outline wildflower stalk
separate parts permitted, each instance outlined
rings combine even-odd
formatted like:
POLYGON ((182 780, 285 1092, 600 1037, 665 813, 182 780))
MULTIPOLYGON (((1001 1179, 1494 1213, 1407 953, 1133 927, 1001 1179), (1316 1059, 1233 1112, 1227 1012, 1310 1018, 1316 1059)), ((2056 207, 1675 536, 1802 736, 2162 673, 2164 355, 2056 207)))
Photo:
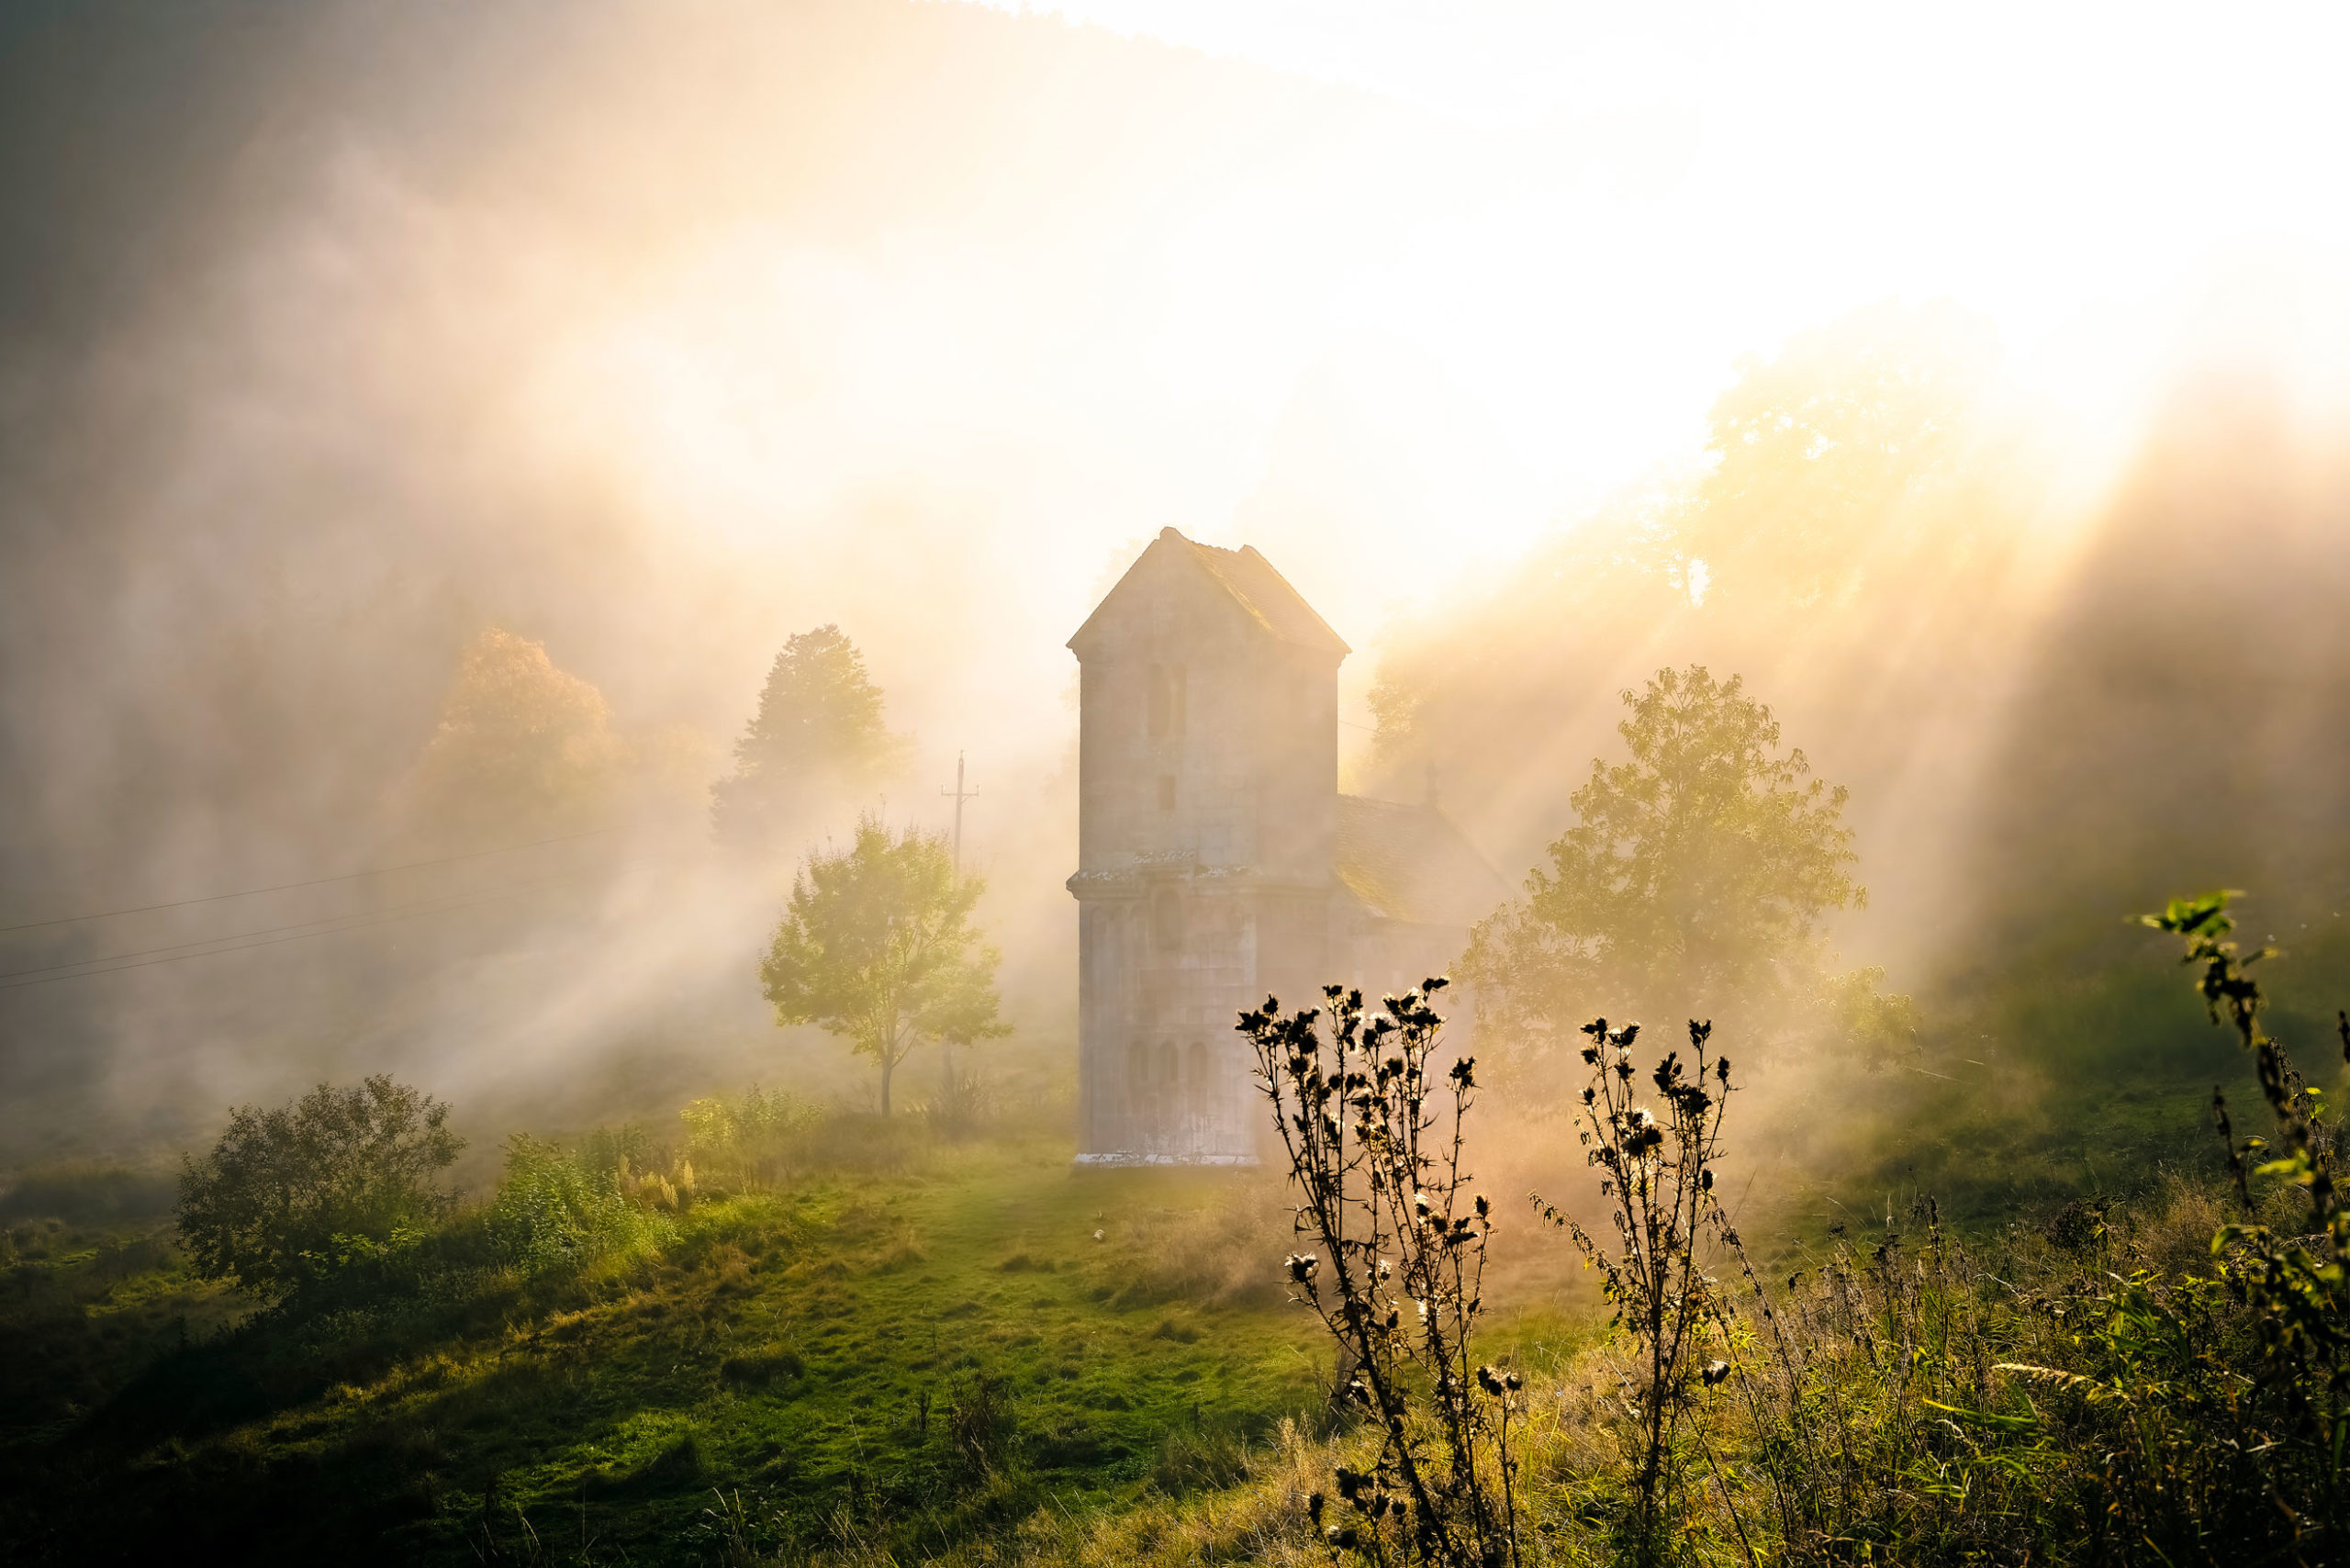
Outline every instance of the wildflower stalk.
POLYGON ((1250 1039, 1297 1193, 1293 1226, 1312 1248, 1286 1260, 1292 1298, 1313 1309, 1338 1349, 1338 1403, 1377 1426, 1381 1444, 1371 1471, 1337 1467, 1335 1488, 1352 1518, 1325 1523, 1327 1498, 1315 1493, 1308 1511, 1334 1553, 1466 1568, 1516 1568, 1518 1553, 1508 1416, 1522 1385, 1518 1374, 1475 1362, 1472 1338, 1483 1310, 1481 1282, 1493 1222, 1491 1205, 1462 1168, 1465 1121, 1475 1086, 1473 1059, 1462 1057, 1430 1081, 1441 1020, 1428 1001, 1447 982, 1432 978, 1368 1018, 1360 991, 1326 986, 1327 1024, 1318 1008, 1283 1014, 1276 1000, 1242 1016, 1237 1028, 1250 1039))
MULTIPOLYGON (((2235 923, 2227 911, 2233 893, 2222 891, 2170 902, 2163 913, 2140 916, 2142 924, 2185 939, 2184 965, 2199 970, 2195 985, 2213 1023, 2228 1023, 2250 1055, 2284 1147, 2282 1154, 2250 1163, 2271 1151, 2263 1138, 2234 1139, 2222 1088, 2213 1089, 2214 1120, 2227 1146, 2231 1171, 2247 1222, 2223 1226, 2212 1240, 2215 1256, 2237 1249, 2249 1274, 2244 1282, 2274 1320, 2276 1349, 2322 1361, 2337 1385, 2343 1381, 2342 1355, 2350 1339, 2350 1206, 2344 1204, 2333 1175, 2333 1132, 2323 1115, 2322 1092, 2306 1084, 2286 1051, 2261 1025, 2266 999, 2252 966, 2277 955, 2266 946, 2245 954, 2230 936, 2235 923), (2279 1238, 2256 1222, 2248 1174, 2283 1179, 2309 1195, 2311 1237, 2279 1238)), ((2346 1061, 2350 1059, 2350 1014, 2336 1014, 2346 1061)))
POLYGON ((1699 1389, 1718 1386, 1732 1371, 1726 1360, 1695 1368, 1695 1345, 1727 1308, 1699 1263, 1700 1233, 1710 1225, 1734 1242, 1714 1193, 1721 1129, 1730 1087, 1729 1061, 1709 1056, 1712 1025, 1693 1020, 1688 1024, 1689 1064, 1671 1049, 1649 1074, 1663 1115, 1638 1103, 1632 1051, 1639 1025, 1611 1030, 1602 1018, 1582 1028, 1593 1042, 1582 1054, 1591 1076, 1581 1096, 1577 1130, 1589 1163, 1599 1170, 1617 1244, 1606 1247, 1566 1212, 1534 1195, 1538 1215, 1568 1232, 1589 1263, 1599 1270, 1618 1327, 1634 1337, 1645 1383, 1632 1409, 1641 1433, 1634 1483, 1636 1553, 1645 1562, 1657 1555, 1675 1480, 1673 1439, 1699 1389))

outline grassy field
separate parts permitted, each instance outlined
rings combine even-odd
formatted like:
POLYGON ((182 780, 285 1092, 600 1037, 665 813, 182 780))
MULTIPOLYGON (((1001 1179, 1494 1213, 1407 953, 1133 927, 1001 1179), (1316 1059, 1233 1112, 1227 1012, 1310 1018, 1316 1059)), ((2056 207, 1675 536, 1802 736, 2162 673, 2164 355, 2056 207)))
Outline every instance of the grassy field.
POLYGON ((54 1232, 54 1246, 28 1246, 8 1276, 7 1533, 50 1561, 84 1561, 208 1541, 246 1556, 471 1562, 487 1555, 571 1562, 709 1561, 721 1533, 719 1491, 740 1499, 744 1531, 759 1541, 882 1539, 911 1553, 1003 1527, 1044 1506, 1091 1511, 1149 1488, 1175 1495, 1230 1479, 1237 1450, 1321 1406, 1326 1358, 1272 1286, 1266 1213, 1249 1179, 1147 1172, 1073 1176, 1067 1147, 1044 1141, 955 1148, 896 1176, 813 1179, 787 1194, 722 1197, 688 1210, 674 1245, 618 1272, 537 1295, 521 1284, 383 1318, 235 1325, 234 1302, 188 1279, 133 1222, 54 1232))
MULTIPOLYGON (((1293 1555, 1298 1496, 1326 1464, 1328 1347, 1277 1282, 1290 1238, 1271 1172, 1073 1172, 1066 1139, 1009 1131, 963 1142, 848 1116, 825 1124, 823 1159, 748 1191, 703 1193, 655 1249, 572 1274, 483 1273, 360 1311, 259 1316, 221 1287, 192 1279, 169 1241, 169 1184, 96 1171, 18 1186, 0 1224, 0 1551, 10 1562, 754 1562, 833 1552, 850 1562, 1044 1558, 1108 1562, 1293 1555)), ((1745 1220, 1758 1254, 1797 1269, 1923 1191, 1949 1194, 1960 1225, 1988 1234, 2034 1225, 2067 1195, 2142 1186, 2163 1164, 2209 1164, 2201 1088, 2186 1072, 2060 1076, 1946 1048, 1921 1058, 1932 1070, 1881 1074, 1785 1103, 1756 1127, 1758 1157, 1781 1168, 1745 1220)), ((1572 1500, 1595 1459, 1599 1313, 1554 1238, 1520 1249, 1489 1282, 1492 1352, 1550 1391, 1555 1496, 1572 1500)), ((1568 1182, 1577 1157, 1560 1125, 1537 1119, 1495 1128, 1545 1186, 1568 1182)))

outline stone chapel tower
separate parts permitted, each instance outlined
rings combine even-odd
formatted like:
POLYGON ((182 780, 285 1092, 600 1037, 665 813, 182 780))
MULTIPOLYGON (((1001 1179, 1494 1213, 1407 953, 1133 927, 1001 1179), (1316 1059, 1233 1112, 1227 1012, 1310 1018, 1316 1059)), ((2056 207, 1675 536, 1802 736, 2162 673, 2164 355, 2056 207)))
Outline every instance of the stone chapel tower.
POLYGON ((1080 1161, 1240 1163, 1254 1160, 1256 1112, 1246 1043, 1234 1033, 1235 1016, 1272 992, 1304 999, 1329 972, 1328 933, 1337 802, 1337 668, 1349 649, 1258 552, 1198 545, 1169 528, 1146 550, 1069 644, 1080 661, 1080 868, 1068 885, 1080 902, 1080 1161))
POLYGON ((1260 554, 1202 545, 1168 528, 1144 552, 1069 643, 1080 663, 1080 868, 1067 884, 1080 903, 1080 1164, 1254 1163, 1265 1114, 1237 1016, 1275 994, 1287 1008, 1318 1005, 1323 983, 1348 982, 1377 997, 1446 970, 1466 946, 1469 926, 1508 895, 1501 879, 1435 808, 1340 796, 1337 788, 1337 669, 1350 650, 1260 554))

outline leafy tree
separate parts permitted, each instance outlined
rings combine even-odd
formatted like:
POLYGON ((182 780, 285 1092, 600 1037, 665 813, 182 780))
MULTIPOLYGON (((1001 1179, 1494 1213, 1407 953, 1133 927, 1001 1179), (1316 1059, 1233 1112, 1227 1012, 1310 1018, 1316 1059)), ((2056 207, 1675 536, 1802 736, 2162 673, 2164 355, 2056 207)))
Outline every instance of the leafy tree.
POLYGON ((431 1176, 450 1165, 464 1145, 445 1126, 449 1106, 383 1074, 341 1090, 323 1083, 298 1102, 272 1110, 238 1108, 216 1147, 203 1158, 186 1157, 179 1181, 178 1231, 200 1277, 228 1281, 255 1295, 277 1299, 295 1295, 325 1281, 345 1263, 401 1244, 446 1213, 454 1197, 430 1185, 431 1176))
POLYGON ((1618 725, 1631 759, 1615 767, 1595 759, 1589 779, 1571 799, 1580 821, 1549 846, 1549 866, 1529 874, 1526 896, 1477 926, 1464 968, 1491 1009, 1536 1034, 1561 1025, 1599 991, 1655 1012, 1718 1011, 1811 990, 1819 972, 1821 922, 1826 913, 1866 899, 1849 873, 1857 857, 1840 817, 1848 794, 1814 778, 1800 750, 1778 751, 1780 729, 1768 708, 1745 696, 1739 678, 1718 683, 1702 666, 1660 671, 1640 692, 1623 692, 1631 715, 1618 725))
POLYGON ((542 644, 494 626, 483 632, 464 652, 442 700, 439 722, 414 776, 409 804, 413 823, 435 835, 479 843, 607 827, 631 813, 677 820, 681 804, 690 814, 712 770, 709 738, 688 726, 673 724, 629 734, 613 729, 610 706, 596 687, 556 666, 542 644))
POLYGON ((982 880, 957 875, 945 837, 911 828, 897 834, 867 817, 847 850, 812 852, 803 863, 787 909, 759 972, 779 1026, 813 1023, 849 1040, 853 1052, 874 1057, 879 1069, 881 1112, 890 1114, 892 1073, 909 1053, 924 1041, 968 1044, 1010 1032, 999 1019, 994 974, 999 956, 968 924, 982 880))
POLYGON ((791 636, 768 674, 756 712, 734 748, 735 772, 712 787, 713 826, 722 840, 744 846, 769 846, 808 815, 839 799, 863 795, 900 763, 905 745, 884 725, 884 696, 868 678, 861 654, 834 624, 791 636))
POLYGON ((1951 306, 1881 304, 1793 336, 1774 354, 1747 358, 1711 411, 1702 464, 1670 463, 1641 477, 1537 549, 1490 592, 1440 605, 1391 631, 1370 701, 1378 724, 1375 759, 1389 790, 1415 788, 1428 762, 1440 765, 1448 801, 1491 843, 1531 850, 1555 832, 1583 758, 1613 722, 1605 696, 1658 664, 1704 662, 1770 685, 1800 662, 1807 688, 1884 744, 1852 748, 1855 786, 1911 755, 1900 737, 1951 717, 1955 699, 1981 700, 1977 672, 1995 668, 2024 609, 2007 569, 2036 540, 2047 474, 2002 389, 1988 328, 1951 306))
POLYGON ((540 643, 494 626, 483 632, 462 655, 415 779, 416 805, 426 821, 464 836, 492 836, 525 828, 561 828, 589 824, 608 816, 629 748, 611 730, 609 706, 596 687, 557 667, 540 643))
POLYGON ((1914 310, 1888 302, 1795 337, 1773 358, 1751 357, 1711 411, 1708 449, 1715 465, 1668 533, 1684 574, 1702 562, 1698 578, 1729 592, 1802 604, 1833 602, 1923 545, 1944 556, 1964 549, 1982 507, 1953 506, 1986 472, 1969 460, 1980 398, 1997 349, 1986 324, 1946 304, 1914 310))

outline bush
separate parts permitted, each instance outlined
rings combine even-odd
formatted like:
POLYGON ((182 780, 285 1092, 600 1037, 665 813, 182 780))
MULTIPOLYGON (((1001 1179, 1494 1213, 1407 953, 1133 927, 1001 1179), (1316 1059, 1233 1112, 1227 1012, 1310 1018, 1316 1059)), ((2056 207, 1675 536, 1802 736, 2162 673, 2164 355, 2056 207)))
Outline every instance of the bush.
POLYGON ((451 1209, 454 1196, 428 1185, 430 1177, 453 1163, 464 1142, 446 1128, 447 1105, 378 1074, 350 1089, 321 1084, 300 1101, 271 1111, 239 1108, 210 1154, 185 1159, 179 1180, 178 1230, 195 1272, 265 1298, 282 1299, 317 1289, 352 1263, 408 1246, 451 1209))
POLYGON ((704 1173, 730 1186, 773 1185, 800 1151, 808 1134, 823 1119, 823 1109, 811 1101, 781 1089, 764 1091, 755 1085, 740 1093, 707 1096, 691 1101, 680 1113, 688 1157, 700 1162, 704 1173))
POLYGON ((488 1229, 504 1259, 525 1275, 576 1271, 610 1259, 635 1255, 665 1241, 673 1230, 666 1220, 629 1201, 619 1168, 596 1169, 544 1141, 517 1133, 507 1143, 507 1170, 489 1210, 488 1229))

